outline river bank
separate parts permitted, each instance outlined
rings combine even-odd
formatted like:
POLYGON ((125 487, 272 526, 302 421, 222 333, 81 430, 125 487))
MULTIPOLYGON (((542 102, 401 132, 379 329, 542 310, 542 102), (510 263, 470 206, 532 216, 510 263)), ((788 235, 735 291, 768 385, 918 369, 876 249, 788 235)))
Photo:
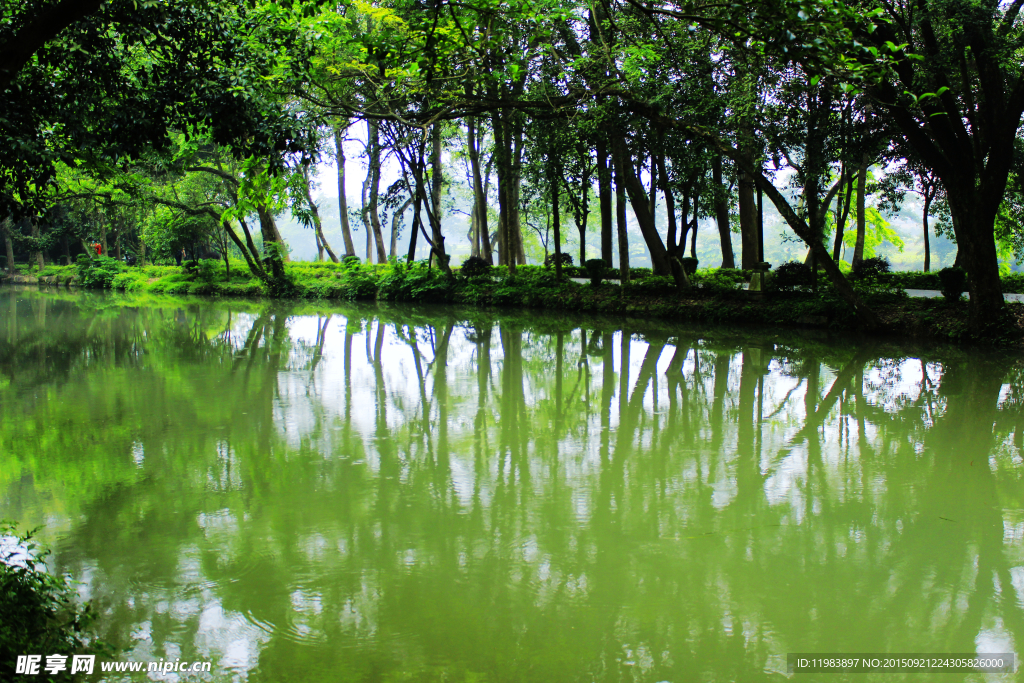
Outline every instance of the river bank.
MULTIPOLYGON (((405 265, 401 263, 378 265, 297 262, 286 264, 287 281, 274 287, 250 275, 240 261, 228 271, 222 262, 206 261, 195 267, 160 266, 128 267, 106 258, 92 267, 48 266, 38 273, 7 276, 2 283, 159 293, 328 300, 376 300, 397 302, 448 303, 488 307, 516 307, 583 312, 698 323, 820 328, 865 335, 854 311, 824 283, 815 293, 799 286, 751 293, 740 288, 745 276, 741 271, 704 270, 694 275, 692 287, 681 293, 669 278, 656 277, 641 269, 626 287, 605 281, 596 286, 556 278, 552 270, 534 266, 519 267, 514 275, 499 267, 486 276, 465 277, 456 269, 451 277, 423 264, 405 265)), ((1003 320, 994 321, 985 339, 972 338, 967 328, 967 302, 908 297, 903 289, 905 277, 889 280, 873 279, 854 283, 859 293, 882 320, 882 327, 869 332, 873 336, 1024 346, 1024 303, 1007 303, 1003 320)))

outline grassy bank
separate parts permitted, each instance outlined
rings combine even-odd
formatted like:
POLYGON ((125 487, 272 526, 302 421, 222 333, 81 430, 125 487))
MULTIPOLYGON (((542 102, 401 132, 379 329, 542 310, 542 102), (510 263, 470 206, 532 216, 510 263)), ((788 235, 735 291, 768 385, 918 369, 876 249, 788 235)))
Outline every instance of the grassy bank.
MULTIPOLYGON (((702 270, 692 277, 692 287, 680 294, 670 278, 657 277, 640 268, 626 288, 605 282, 597 286, 557 279, 552 269, 522 265, 513 276, 503 267, 494 267, 486 276, 466 277, 456 269, 452 278, 423 263, 372 265, 299 262, 286 264, 288 280, 271 291, 265 282, 251 276, 243 262, 232 262, 229 275, 222 261, 203 261, 193 267, 163 266, 128 267, 111 259, 95 259, 87 264, 49 267, 16 279, 23 282, 154 293, 268 297, 273 296, 328 300, 370 300, 466 304, 478 306, 527 307, 717 323, 823 327, 854 331, 860 329, 854 311, 824 283, 815 294, 800 287, 757 296, 737 288, 745 280, 742 271, 702 270)), ((855 282, 855 287, 885 323, 879 333, 914 338, 938 338, 959 341, 968 340, 966 303, 907 297, 902 287, 923 287, 928 281, 897 274, 855 282)), ((1007 316, 994 327, 991 342, 1019 345, 1024 341, 1024 304, 1007 304, 1007 316)))

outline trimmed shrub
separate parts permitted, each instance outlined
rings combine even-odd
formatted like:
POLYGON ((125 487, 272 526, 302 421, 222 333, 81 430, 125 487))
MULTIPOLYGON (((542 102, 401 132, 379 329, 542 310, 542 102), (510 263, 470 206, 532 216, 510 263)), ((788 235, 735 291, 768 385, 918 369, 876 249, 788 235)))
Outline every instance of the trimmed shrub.
POLYGON ((740 269, 722 268, 711 269, 700 271, 697 275, 698 278, 711 276, 715 276, 728 279, 737 284, 745 282, 749 279, 746 271, 740 269))
POLYGON ((471 278, 483 276, 490 274, 493 266, 484 259, 480 257, 471 256, 462 263, 460 272, 467 278, 471 278))
POLYGON ((797 287, 807 287, 811 285, 812 279, 812 272, 810 266, 804 263, 795 261, 791 261, 782 264, 776 268, 772 282, 773 286, 778 289, 784 291, 791 291, 797 287))
MULTIPOLYGON (((573 266, 573 261, 572 256, 562 251, 560 261, 562 266, 573 266)), ((544 267, 553 267, 555 264, 556 254, 552 253, 545 258, 544 263, 544 267)))
POLYGON ((967 275, 965 271, 958 267, 949 267, 939 270, 938 274, 941 284, 942 295, 947 302, 952 302, 959 301, 963 294, 967 289, 967 275))
POLYGON ((697 271, 699 262, 697 258, 689 257, 685 257, 680 259, 684 272, 689 276, 694 275, 697 271))
POLYGON ((884 257, 872 257, 874 258, 864 259, 852 267, 851 274, 854 279, 862 279, 872 277, 876 278, 880 275, 890 273, 890 265, 884 257))
POLYGON ((602 259, 589 259, 583 264, 589 278, 592 286, 596 287, 600 286, 607 270, 609 270, 607 263, 602 259))

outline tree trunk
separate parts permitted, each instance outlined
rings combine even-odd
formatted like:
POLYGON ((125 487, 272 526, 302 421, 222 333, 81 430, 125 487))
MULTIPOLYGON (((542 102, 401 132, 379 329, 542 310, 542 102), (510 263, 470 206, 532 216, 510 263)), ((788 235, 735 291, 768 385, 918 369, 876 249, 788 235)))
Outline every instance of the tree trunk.
POLYGON ((755 268, 758 261, 758 255, 755 192, 755 185, 753 177, 742 170, 739 174, 739 218, 741 234, 741 267, 745 270, 755 268))
POLYGON ((507 121, 508 113, 499 109, 492 114, 492 129, 495 140, 495 152, 498 191, 499 213, 499 219, 497 235, 498 259, 498 265, 507 265, 510 273, 515 271, 515 258, 509 258, 510 253, 508 228, 510 220, 512 194, 509 189, 512 181, 511 159, 507 121))
MULTIPOLYGON (((33 252, 37 265, 37 270, 40 271, 44 268, 44 260, 42 251, 38 249, 33 252)), ((34 239, 38 241, 40 236, 40 233, 37 220, 33 219, 31 222, 31 234, 34 239)))
MULTIPOLYGON (((473 222, 474 226, 471 255, 479 258, 483 252, 482 245, 488 236, 486 196, 481 172, 480 157, 480 141, 477 135, 476 118, 467 116, 468 147, 473 183, 474 202, 473 213, 473 222)), ((484 259, 490 262, 490 253, 484 259)))
POLYGON ((613 263, 613 213, 611 179, 611 171, 608 165, 608 155, 606 146, 603 139, 599 137, 596 146, 599 209, 601 217, 601 257, 610 268, 613 263))
POLYGON ((658 275, 668 276, 672 274, 667 251, 654 223, 654 217, 649 211, 649 198, 642 184, 636 175, 628 157, 628 151, 620 138, 615 144, 613 155, 615 159, 617 177, 621 169, 623 173, 623 178, 616 177, 617 186, 621 181, 629 195, 630 202, 649 251, 654 273, 658 275))
POLYGON ((413 191, 413 209, 414 209, 407 262, 409 264, 414 263, 418 234, 421 229, 421 194, 418 187, 413 191))
POLYGON ((729 208, 728 199, 724 190, 722 157, 717 154, 712 157, 712 172, 715 191, 715 212, 720 238, 722 257, 722 268, 735 268, 735 262, 731 239, 731 234, 729 222, 729 208))
POLYGON ((479 209, 482 215, 478 225, 482 226, 480 234, 481 244, 481 257, 490 264, 493 264, 493 250, 489 226, 488 205, 486 199, 488 195, 490 185, 492 166, 494 159, 494 153, 488 159, 487 163, 484 167, 483 182, 483 189, 484 203, 479 209))
POLYGON ((863 258, 866 230, 865 198, 866 192, 867 172, 869 164, 869 159, 866 153, 861 165, 858 170, 856 191, 857 211, 857 234, 854 252, 850 263, 855 267, 861 263, 863 258))
POLYGON ((379 136, 379 123, 375 118, 368 120, 368 158, 370 183, 369 188, 369 199, 367 211, 369 216, 378 263, 385 263, 387 258, 379 215, 379 192, 381 172, 381 146, 379 136))
POLYGON ((283 242, 280 238, 273 215, 265 204, 258 204, 257 209, 264 246, 264 259, 265 268, 273 279, 279 281, 283 280, 285 276, 283 264, 286 256, 283 242))
POLYGON ((338 263, 339 259, 334 253, 323 234, 322 223, 318 208, 311 195, 309 174, 308 167, 303 167, 302 174, 304 183, 303 187, 312 218, 315 235, 317 239, 319 260, 323 260, 323 252, 325 249, 332 262, 338 263))
POLYGON ((757 188, 757 196, 756 200, 757 208, 757 229, 756 234, 757 238, 758 258, 758 262, 764 262, 764 223, 763 200, 763 192, 761 188, 757 188))
POLYGON ((13 241, 11 235, 11 223, 10 219, 4 219, 0 225, 4 238, 6 253, 6 263, 8 275, 15 275, 13 241))
POLYGON ((450 267, 444 245, 444 238, 441 228, 441 198, 443 183, 443 170, 441 150, 441 132, 440 123, 435 123, 432 128, 432 152, 431 167, 432 212, 431 221, 433 248, 433 253, 437 258, 439 266, 444 273, 451 274, 450 267))
POLYGON ((345 167, 346 159, 343 146, 343 132, 347 127, 337 125, 334 131, 334 138, 338 171, 338 182, 340 222, 343 239, 346 251, 345 255, 355 255, 355 248, 352 238, 349 220, 345 182, 345 167))
POLYGON ((559 198, 560 190, 560 174, 556 164, 550 158, 548 162, 550 170, 549 175, 549 182, 551 194, 555 255, 555 272, 556 278, 560 280, 562 276, 560 218, 559 198))
POLYGON ((511 204, 510 221, 508 232, 511 239, 513 248, 510 252, 515 255, 518 264, 525 265, 526 259, 522 231, 520 206, 521 193, 522 159, 524 149, 523 138, 523 126, 521 113, 515 112, 513 116, 512 127, 513 155, 511 189, 513 193, 513 200, 511 204))
POLYGON ((924 203, 922 216, 923 222, 923 231, 924 253, 923 272, 929 272, 930 268, 930 241, 928 217, 930 206, 933 195, 926 185, 923 199, 924 203))
MULTIPOLYGON (((226 220, 222 220, 222 225, 226 234, 239 249, 243 257, 246 261, 250 271, 253 275, 261 279, 266 279, 266 273, 258 261, 254 259, 252 255, 231 227, 230 223, 226 220)), ((247 240, 248 238, 248 230, 246 229, 247 240)), ((225 253, 225 260, 227 265, 227 258, 225 253)))
MULTIPOLYGON (((833 260, 837 262, 840 260, 846 223, 848 218, 852 202, 853 186, 853 178, 850 174, 842 200, 844 204, 843 208, 840 214, 837 218, 836 229, 836 236, 833 249, 833 260)), ((837 198, 837 204, 841 200, 837 198)))
POLYGON ((629 281, 629 265, 628 242, 626 210, 626 197, 625 182, 622 176, 622 168, 624 164, 619 154, 613 152, 612 157, 615 173, 616 218, 619 255, 620 283, 624 293, 625 286, 629 281))
POLYGON ((372 160, 373 150, 373 127, 370 120, 367 120, 367 130, 368 134, 366 152, 368 159, 366 175, 361 186, 360 199, 360 216, 365 232, 365 261, 369 264, 373 264, 373 256, 371 248, 371 236, 373 232, 369 215, 370 211, 369 202, 369 188, 372 182, 374 171, 372 160))
POLYGON ((1001 319, 1004 308, 1004 300, 998 266, 998 257, 993 230, 1002 194, 989 196, 974 187, 968 176, 962 183, 944 183, 951 211, 958 219, 960 235, 958 241, 959 248, 958 257, 963 257, 963 263, 968 274, 968 287, 970 296, 969 323, 973 332, 982 333, 992 324, 1001 319))
POLYGON ((397 257, 398 223, 408 208, 412 205, 413 200, 410 196, 392 215, 391 234, 389 258, 397 257))

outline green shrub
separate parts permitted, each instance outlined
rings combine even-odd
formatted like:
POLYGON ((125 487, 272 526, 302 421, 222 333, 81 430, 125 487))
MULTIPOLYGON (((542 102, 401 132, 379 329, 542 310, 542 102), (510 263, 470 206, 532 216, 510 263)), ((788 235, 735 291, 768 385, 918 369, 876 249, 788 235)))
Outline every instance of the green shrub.
POLYGON ((147 283, 147 279, 144 274, 136 270, 127 270, 117 274, 111 281, 111 288, 116 290, 133 291, 137 291, 143 289, 147 283))
MULTIPOLYGON (((573 264, 573 257, 569 254, 562 251, 560 260, 563 267, 572 266, 573 264)), ((547 256, 544 261, 544 267, 554 267, 555 264, 556 254, 552 253, 547 256)))
POLYGON ((710 276, 715 276, 727 279, 737 284, 745 283, 748 279, 747 271, 733 268, 718 268, 714 269, 701 270, 696 272, 696 278, 699 279, 710 276))
POLYGON ((224 294, 230 295, 251 296, 260 296, 266 293, 266 288, 262 281, 257 278, 253 278, 246 282, 233 282, 220 285, 220 291, 224 294))
MULTIPOLYGON (((45 560, 50 551, 38 551, 38 546, 32 540, 32 532, 21 534, 10 522, 0 522, 0 537, 7 539, 8 544, 0 548, 0 681, 35 681, 39 676, 23 676, 15 673, 18 654, 63 655, 68 657, 81 654, 112 656, 112 649, 99 641, 89 639, 88 634, 97 615, 90 604, 76 605, 75 590, 68 576, 56 577, 46 571, 45 560)), ((57 681, 72 681, 69 658, 67 670, 51 677, 44 673, 42 680, 57 681)))
POLYGON ((597 287, 601 285, 603 279, 610 268, 606 262, 602 259, 591 259, 584 262, 584 267, 588 277, 590 278, 592 286, 597 287))
POLYGON ((909 289, 942 290, 941 281, 935 272, 926 273, 918 271, 903 271, 901 272, 890 272, 880 276, 880 279, 899 287, 909 289))
POLYGON ((355 264, 343 275, 342 281, 345 286, 343 298, 355 300, 375 299, 377 294, 377 274, 372 265, 365 265, 355 264))
POLYGON ((959 301, 963 294, 967 289, 967 276, 965 271, 958 267, 947 267, 937 272, 941 283, 941 291, 943 296, 946 301, 951 302, 959 301))
POLYGON ((1003 292, 1020 293, 1024 293, 1024 273, 1012 272, 1001 277, 1002 288, 1003 292))
POLYGON ((489 275, 493 266, 484 259, 480 257, 471 256, 464 261, 461 266, 460 271, 462 275, 468 278, 480 277, 489 275))
POLYGON ((721 269, 714 271, 706 271, 695 277, 694 283, 702 294, 709 297, 724 298, 734 297, 738 290, 737 285, 743 282, 742 271, 728 272, 732 269, 726 269, 724 273, 721 269), (740 278, 737 279, 737 272, 740 278))
POLYGON ((877 278, 881 275, 886 274, 890 272, 890 265, 884 257, 872 257, 874 258, 863 259, 852 267, 851 272, 851 276, 855 279, 863 279, 872 277, 877 278))
POLYGON ((802 262, 791 261, 780 265, 776 268, 772 282, 773 288, 783 291, 791 291, 798 287, 807 287, 811 286, 812 274, 810 266, 802 262))
POLYGON ((630 295, 643 296, 671 296, 675 294, 676 290, 676 284, 673 278, 664 276, 656 276, 652 275, 627 284, 625 292, 630 295))
POLYGON ((96 256, 92 258, 84 254, 79 254, 76 263, 79 285, 86 288, 108 289, 112 287, 115 276, 127 268, 114 259, 106 256, 96 256))
POLYGON ((688 275, 694 275, 697 270, 699 262, 697 258, 689 257, 680 258, 680 262, 684 271, 688 275))

